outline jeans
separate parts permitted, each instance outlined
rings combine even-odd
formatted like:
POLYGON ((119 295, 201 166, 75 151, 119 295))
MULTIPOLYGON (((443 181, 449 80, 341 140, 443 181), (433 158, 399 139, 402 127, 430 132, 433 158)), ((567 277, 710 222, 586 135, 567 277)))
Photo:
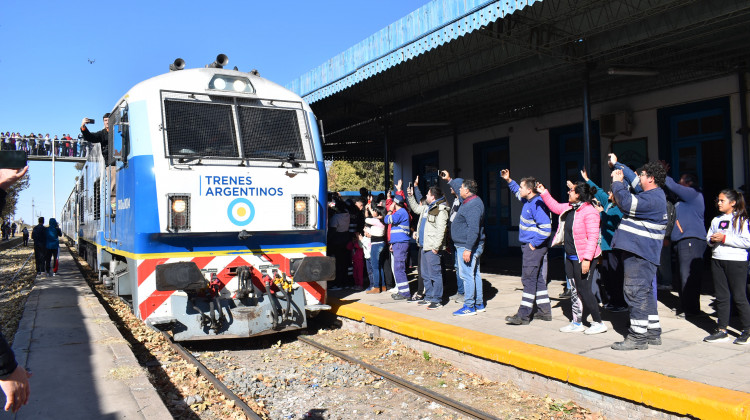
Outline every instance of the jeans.
POLYGON ((424 279, 425 300, 429 302, 442 303, 443 287, 443 283, 440 257, 440 253, 434 253, 430 250, 426 251, 422 251, 420 262, 420 270, 424 279))
POLYGON ((377 242, 371 244, 371 254, 370 263, 372 267, 371 286, 377 288, 381 287, 385 285, 384 280, 383 269, 381 263, 381 256, 384 246, 384 242, 377 242))
POLYGON ((479 245, 476 251, 472 253, 470 262, 466 263, 463 259, 463 254, 468 248, 460 247, 456 247, 456 254, 458 259, 458 277, 463 281, 464 289, 464 306, 471 308, 484 304, 483 297, 483 292, 479 258, 483 250, 483 245, 479 245))
POLYGON ((622 251, 622 259, 624 274, 624 297, 630 308, 630 327, 627 336, 638 343, 645 343, 648 339, 660 337, 661 331, 657 309, 657 303, 652 290, 654 286, 657 266, 644 258, 630 252, 622 251))
POLYGON ((464 290, 464 285, 459 274, 459 263, 460 257, 455 247, 453 247, 454 267, 455 272, 457 281, 457 294, 464 295, 465 291, 464 290))
POLYGON ((365 265, 367 273, 368 283, 368 289, 374 287, 373 284, 373 273, 371 261, 371 258, 366 258, 365 261, 365 265))

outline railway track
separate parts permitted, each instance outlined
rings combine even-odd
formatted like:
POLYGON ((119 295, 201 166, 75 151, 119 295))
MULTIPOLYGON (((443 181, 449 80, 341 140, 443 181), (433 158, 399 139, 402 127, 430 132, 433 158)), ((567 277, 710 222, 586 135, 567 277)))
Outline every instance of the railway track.
MULTIPOLYGON (((449 408, 459 414, 479 419, 497 419, 498 417, 475 409, 458 401, 430 390, 396 375, 390 373, 373 365, 324 345, 307 337, 298 336, 297 341, 364 369, 390 382, 400 388, 423 398, 449 408)), ((186 361, 195 366, 202 375, 222 392, 226 398, 233 401, 245 414, 250 419, 261 419, 261 417, 250 408, 241 397, 236 394, 224 383, 205 365, 181 344, 174 342, 166 332, 159 331, 177 353, 186 361)))

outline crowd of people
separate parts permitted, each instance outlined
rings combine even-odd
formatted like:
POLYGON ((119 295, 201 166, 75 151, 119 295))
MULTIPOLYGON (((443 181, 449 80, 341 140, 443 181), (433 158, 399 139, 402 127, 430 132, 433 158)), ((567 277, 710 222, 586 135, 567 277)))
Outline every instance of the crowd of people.
POLYGON ((43 135, 31 133, 27 135, 23 135, 20 133, 0 132, 0 149, 4 151, 23 151, 32 156, 80 157, 85 157, 90 149, 89 143, 84 138, 83 134, 79 134, 75 139, 69 134, 55 135, 51 139, 50 134, 43 135))
MULTIPOLYGON (((742 192, 726 188, 715 199, 719 213, 707 230, 704 222, 705 202, 695 176, 684 173, 677 182, 667 175, 670 166, 664 162, 648 162, 636 171, 619 162, 614 154, 609 154, 612 186, 607 192, 590 180, 585 169, 581 171, 582 181, 568 181, 567 200, 558 202, 533 176, 514 181, 506 168, 500 174, 513 194, 522 204, 519 226, 522 260, 521 279, 523 290, 517 312, 504 318, 509 325, 527 325, 534 320, 552 321, 551 304, 547 286, 547 254, 550 247, 561 246, 564 252, 565 291, 560 298, 571 297, 571 322, 558 330, 563 333, 599 334, 608 330, 600 311, 629 312, 630 324, 625 340, 611 344, 614 350, 638 350, 661 344, 661 328, 657 306, 657 289, 671 289, 672 248, 676 251, 680 305, 676 310, 679 318, 705 317, 699 302, 706 247, 711 247, 717 326, 704 342, 730 341, 727 331, 732 303, 736 307, 741 332, 733 343, 743 345, 750 343, 750 313, 747 250, 750 246, 750 226, 742 192), (553 217, 558 219, 553 232, 553 217)), ((454 316, 469 316, 486 310, 478 261, 484 249, 484 204, 477 194, 477 183, 470 179, 452 179, 447 170, 440 173, 454 197, 451 203, 438 186, 429 187, 423 198, 418 186, 419 178, 405 188, 399 179, 393 192, 373 196, 363 189, 361 196, 346 201, 334 193, 329 200, 329 254, 337 258, 337 275, 332 290, 349 286, 372 294, 390 291, 392 299, 424 305, 429 311, 439 309, 452 299, 463 304, 454 316), (418 267, 416 291, 411 289, 406 274, 410 265, 418 267), (455 294, 446 298, 448 288, 454 290, 445 268, 452 266, 456 274, 455 294), (351 286, 347 271, 353 269, 351 286)))
POLYGON ((17 227, 16 223, 8 220, 5 220, 0 227, 0 232, 2 232, 2 240, 8 240, 13 237, 15 237, 15 232, 16 234, 17 227))
POLYGON ((373 196, 363 189, 360 197, 344 201, 338 194, 332 194, 329 201, 328 254, 336 257, 336 282, 329 288, 334 291, 351 285, 356 290, 365 290, 365 274, 368 280, 366 294, 390 292, 393 299, 423 305, 429 310, 440 309, 446 302, 444 277, 446 264, 453 267, 457 277, 456 293, 448 299, 464 303, 453 315, 460 316, 474 315, 485 310, 479 264, 484 245, 484 205, 477 195, 477 184, 474 180, 452 179, 447 171, 441 171, 441 178, 446 181, 455 199, 450 205, 442 190, 436 186, 428 187, 424 198, 418 186, 419 177, 404 190, 401 179, 396 183, 394 192, 373 196), (417 290, 412 293, 407 277, 407 271, 410 266, 419 267, 417 290), (347 270, 351 265, 353 284, 348 284, 347 270))

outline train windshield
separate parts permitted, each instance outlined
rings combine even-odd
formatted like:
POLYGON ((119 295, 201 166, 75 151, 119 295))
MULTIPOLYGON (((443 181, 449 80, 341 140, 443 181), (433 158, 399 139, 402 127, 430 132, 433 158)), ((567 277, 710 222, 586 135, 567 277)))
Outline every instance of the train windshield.
POLYGON ((312 154, 307 133, 307 122, 301 103, 257 100, 241 102, 222 98, 225 103, 219 102, 213 97, 210 102, 182 96, 184 97, 164 97, 164 121, 167 157, 177 158, 270 160, 275 161, 312 161, 312 154))

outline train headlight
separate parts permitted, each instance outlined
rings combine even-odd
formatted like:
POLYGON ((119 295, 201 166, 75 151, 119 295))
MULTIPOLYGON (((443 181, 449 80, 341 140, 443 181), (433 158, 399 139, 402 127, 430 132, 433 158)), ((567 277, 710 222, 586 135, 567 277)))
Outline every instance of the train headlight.
POLYGON ((213 80, 213 88, 215 89, 224 90, 226 87, 226 80, 225 80, 222 78, 218 77, 213 80))
POLYGON ((238 92, 244 92, 246 88, 247 87, 245 82, 242 80, 238 80, 240 79, 233 81, 233 89, 238 92))
POLYGON ((208 87, 211 90, 217 90, 229 92, 250 93, 254 93, 255 91, 248 78, 239 76, 221 75, 215 75, 210 81, 208 87))
POLYGON ((172 194, 168 196, 168 230, 173 231, 182 231, 190 229, 190 196, 183 194, 172 194))
POLYGON ((177 213, 181 213, 185 211, 187 206, 186 202, 183 200, 177 199, 179 200, 174 200, 172 203, 172 209, 177 213))
POLYGON ((298 228, 307 228, 310 224, 310 215, 309 208, 310 196, 293 196, 292 200, 293 202, 293 227, 298 228))

